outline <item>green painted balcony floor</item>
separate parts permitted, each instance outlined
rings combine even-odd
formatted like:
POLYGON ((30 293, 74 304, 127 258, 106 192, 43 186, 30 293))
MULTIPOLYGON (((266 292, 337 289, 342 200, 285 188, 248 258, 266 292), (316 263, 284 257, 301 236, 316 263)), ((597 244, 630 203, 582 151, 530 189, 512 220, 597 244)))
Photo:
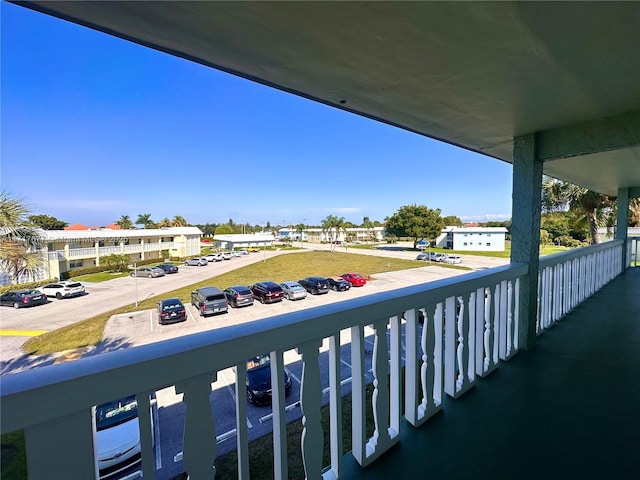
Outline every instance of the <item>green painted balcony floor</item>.
POLYGON ((369 468, 360 468, 350 456, 345 457, 345 478, 370 480, 411 479, 451 480, 458 479, 595 479, 640 480, 640 268, 632 268, 587 300, 555 326, 538 337, 536 348, 519 354, 486 379, 478 379, 476 387, 458 400, 446 398, 443 410, 419 429, 407 428, 401 442, 369 468))

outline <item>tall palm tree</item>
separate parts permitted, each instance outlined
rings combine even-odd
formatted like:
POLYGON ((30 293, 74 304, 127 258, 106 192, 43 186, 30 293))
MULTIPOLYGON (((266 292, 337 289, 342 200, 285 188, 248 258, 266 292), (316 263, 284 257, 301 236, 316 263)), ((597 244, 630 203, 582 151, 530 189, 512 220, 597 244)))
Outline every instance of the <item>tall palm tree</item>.
POLYGON ((118 225, 123 229, 130 229, 133 227, 133 223, 131 219, 128 215, 122 215, 119 220, 115 222, 118 225))
POLYGON ((345 230, 345 221, 344 217, 339 217, 332 215, 328 215, 321 223, 322 230, 328 233, 330 241, 330 251, 334 252, 335 248, 335 242, 339 236, 340 232, 345 230))
POLYGON ((602 226, 606 226, 606 218, 611 214, 611 210, 614 204, 613 198, 590 190, 582 187, 548 177, 543 178, 542 193, 542 205, 543 211, 562 211, 567 209, 579 214, 579 219, 586 221, 590 234, 592 244, 600 243, 600 237, 597 229, 602 226))
POLYGON ((640 227, 640 198, 633 198, 629 200, 629 210, 628 225, 631 227, 640 227))
POLYGON ((174 216, 172 220, 171 221, 171 226, 174 227, 185 227, 189 225, 187 220, 183 217, 178 215, 179 216, 174 216))
POLYGON ((139 225, 143 225, 145 228, 149 228, 151 226, 156 224, 151 220, 151 214, 139 214, 135 224, 139 225))
POLYGON ((26 274, 35 278, 36 273, 45 265, 47 260, 39 251, 43 244, 44 238, 41 230, 28 223, 27 218, 29 211, 21 199, 13 198, 3 190, 0 194, 0 265, 12 274, 13 280, 17 283, 20 276, 26 274))
POLYGON ((159 228, 163 228, 172 226, 172 221, 167 217, 164 218, 157 223, 157 227, 159 228))

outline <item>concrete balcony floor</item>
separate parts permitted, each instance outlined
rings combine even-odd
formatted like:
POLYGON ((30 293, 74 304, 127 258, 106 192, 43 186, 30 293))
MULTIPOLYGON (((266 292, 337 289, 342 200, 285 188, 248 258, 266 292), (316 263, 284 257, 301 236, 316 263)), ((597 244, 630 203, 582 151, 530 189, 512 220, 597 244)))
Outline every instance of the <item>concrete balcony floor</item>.
POLYGON ((360 468, 349 454, 345 459, 345 478, 373 480, 390 478, 447 480, 460 479, 639 479, 640 472, 640 268, 632 268, 599 291, 552 328, 539 336, 534 350, 521 352, 486 379, 478 379, 474 389, 457 400, 446 397, 443 410, 419 429, 406 428, 402 442, 368 468, 360 468))

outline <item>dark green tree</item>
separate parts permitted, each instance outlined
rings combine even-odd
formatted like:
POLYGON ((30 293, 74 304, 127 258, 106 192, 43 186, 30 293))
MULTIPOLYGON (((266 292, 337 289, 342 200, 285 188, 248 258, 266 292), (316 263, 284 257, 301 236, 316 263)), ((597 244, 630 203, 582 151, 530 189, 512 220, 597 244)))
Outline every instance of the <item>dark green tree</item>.
POLYGON ((464 224, 460 218, 456 216, 444 216, 443 219, 445 226, 456 226, 460 227, 464 226, 464 224))
POLYGON ((386 218, 386 228, 389 233, 398 237, 410 237, 413 241, 413 247, 416 248, 418 241, 425 239, 433 242, 441 232, 445 225, 440 213, 441 209, 431 209, 424 205, 417 205, 407 205, 402 207, 390 217, 386 218))
POLYGON ((30 222, 35 225, 45 230, 62 230, 69 224, 52 216, 40 214, 38 215, 31 215, 27 217, 30 222))

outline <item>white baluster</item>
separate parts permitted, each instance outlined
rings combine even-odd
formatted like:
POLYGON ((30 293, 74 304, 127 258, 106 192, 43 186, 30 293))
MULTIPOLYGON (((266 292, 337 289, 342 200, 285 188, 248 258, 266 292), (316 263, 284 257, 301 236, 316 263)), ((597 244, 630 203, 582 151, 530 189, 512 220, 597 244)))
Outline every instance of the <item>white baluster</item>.
MULTIPOLYGON (((412 309, 405 312, 404 316, 406 324, 405 329, 405 349, 406 353, 405 368, 405 418, 414 426, 420 425, 419 401, 418 392, 420 385, 419 371, 421 361, 426 362, 426 355, 423 354, 422 359, 419 357, 418 348, 418 319, 415 314, 415 310, 412 309)), ((422 329, 424 337, 427 327, 427 320, 425 314, 422 329)), ((426 369, 424 362, 421 369, 426 369)), ((422 351, 425 352, 424 346, 422 351)))
POLYGON ((340 333, 329 337, 329 385, 330 389, 329 393, 330 399, 330 436, 331 470, 322 476, 326 479, 330 478, 339 479, 342 474, 343 444, 342 402, 340 373, 341 371, 340 363, 341 359, 340 333))
POLYGON ((235 386, 236 420, 236 445, 238 457, 237 461, 238 471, 238 480, 249 480, 249 475, 248 432, 247 419, 246 362, 242 362, 234 367, 236 378, 235 386))
POLYGON ((365 394, 365 368, 364 357, 365 353, 364 344, 364 327, 360 325, 351 328, 351 354, 352 376, 352 453, 354 457, 358 462, 362 466, 366 465, 366 416, 365 407, 366 403, 365 394))
POLYGON ((470 310, 471 294, 467 294, 465 297, 461 297, 460 311, 458 315, 457 324, 458 343, 457 350, 457 357, 459 368, 458 377, 456 381, 456 385, 455 398, 459 397, 472 387, 475 375, 475 370, 472 363, 473 357, 470 350, 473 343, 473 329, 470 328, 473 318, 470 318, 470 310))
POLYGON ((211 391, 211 383, 216 382, 216 373, 202 375, 185 381, 175 386, 176 394, 183 393, 183 398, 186 408, 185 426, 183 443, 184 461, 184 466, 190 480, 212 480, 215 476, 215 469, 214 464, 217 452, 217 448, 214 419, 209 398, 211 391))
POLYGON ((387 429, 389 422, 389 401, 388 362, 387 321, 385 318, 377 321, 373 324, 375 332, 374 349, 372 361, 372 366, 374 378, 373 385, 374 389, 372 399, 374 426, 375 430, 367 445, 367 450, 372 453, 376 451, 378 444, 384 445, 388 444, 390 439, 387 429))
POLYGON ((318 360, 319 351, 322 341, 318 340, 305 343, 296 350, 302 356, 303 368, 301 391, 301 403, 303 431, 301 441, 302 456, 306 480, 318 480, 322 478, 321 472, 322 468, 323 446, 323 431, 321 421, 322 393, 318 360))
POLYGON ((275 480, 286 480, 288 476, 287 451, 287 433, 285 409, 286 396, 284 386, 284 364, 281 352, 273 351, 270 354, 272 394, 273 432, 274 468, 274 476, 275 480))
POLYGON ((137 408, 138 412, 141 449, 141 464, 143 472, 145 478, 149 479, 153 479, 155 474, 155 468, 153 442, 153 436, 152 409, 149 393, 141 393, 136 395, 137 401, 137 408))

